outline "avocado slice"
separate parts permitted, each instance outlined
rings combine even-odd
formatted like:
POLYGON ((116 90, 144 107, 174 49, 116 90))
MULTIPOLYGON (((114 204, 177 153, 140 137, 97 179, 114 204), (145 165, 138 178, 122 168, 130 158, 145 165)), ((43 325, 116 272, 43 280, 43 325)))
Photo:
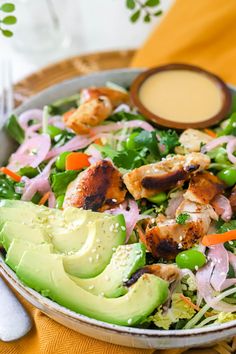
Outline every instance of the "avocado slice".
POLYGON ((2 230, 0 232, 0 241, 5 249, 7 251, 13 239, 16 238, 22 239, 26 241, 30 242, 34 244, 39 244, 47 242, 50 243, 50 238, 43 228, 38 228, 30 227, 27 225, 22 224, 24 223, 17 223, 10 221, 8 221, 3 224, 2 230))
POLYGON ((108 299, 101 296, 97 296, 90 293, 75 284, 66 273, 63 266, 63 256, 47 254, 34 250, 27 250, 23 255, 16 271, 19 278, 27 285, 56 301, 61 305, 81 314, 103 321, 111 323, 125 326, 138 324, 150 314, 166 300, 168 295, 168 283, 152 274, 145 274, 133 285, 129 289, 128 294, 115 299, 108 299))
POLYGON ((13 239, 7 252, 5 262, 15 271, 25 251, 30 250, 28 249, 33 249, 37 248, 38 251, 45 253, 53 253, 53 246, 49 244, 44 243, 44 244, 37 245, 20 239, 13 239))
POLYGON ((6 221, 12 221, 21 224, 23 222, 29 226, 46 228, 47 233, 51 237, 51 241, 57 251, 64 253, 71 253, 80 250, 85 243, 88 235, 88 223, 101 219, 108 219, 113 217, 111 215, 94 212, 87 210, 79 209, 71 207, 63 211, 36 205, 30 202, 17 201, 13 200, 0 200, 0 231, 6 221))
POLYGON ((120 214, 121 215, 112 216, 108 218, 97 220, 88 224, 88 235, 85 243, 79 251, 73 254, 63 256, 63 261, 66 272, 72 275, 82 278, 89 278, 94 277, 101 273, 110 261, 113 253, 119 245, 124 244, 126 237, 126 232, 124 216, 120 214))
POLYGON ((146 250, 144 245, 139 243, 128 245, 119 245, 112 257, 111 261, 107 266, 102 273, 101 273, 96 277, 88 279, 82 279, 77 277, 71 276, 71 279, 78 285, 84 289, 95 295, 102 295, 109 298, 114 298, 123 295, 127 292, 127 288, 123 286, 123 282, 128 280, 131 275, 137 270, 145 265, 145 256, 146 250))

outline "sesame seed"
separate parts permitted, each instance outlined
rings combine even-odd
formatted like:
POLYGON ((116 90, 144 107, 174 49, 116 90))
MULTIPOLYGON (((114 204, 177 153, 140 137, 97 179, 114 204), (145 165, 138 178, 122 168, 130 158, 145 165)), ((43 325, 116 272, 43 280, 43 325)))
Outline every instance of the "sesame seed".
POLYGON ((90 251, 93 253, 97 252, 96 251, 96 248, 95 248, 90 251))
POLYGON ((94 289, 95 286, 93 285, 91 285, 87 288, 90 290, 94 289))
POLYGON ((132 319, 130 319, 132 318, 128 319, 127 323, 130 325, 132 323, 132 319))
POLYGON ((196 271, 200 268, 196 265, 195 268, 196 271))
POLYGON ((110 278, 107 274, 105 277, 105 280, 109 281, 110 279, 110 278))
POLYGON ((110 228, 111 233, 114 229, 114 227, 113 223, 110 227, 110 228))
POLYGON ((125 231, 126 229, 126 227, 125 226, 121 226, 121 230, 125 231))
POLYGON ((98 238, 97 240, 96 238, 96 242, 99 243, 102 241, 98 238))
POLYGON ((117 201, 118 200, 114 198, 113 197, 112 202, 116 203, 117 201))
POLYGON ((229 241, 229 244, 232 245, 233 245, 233 241, 229 241))
POLYGON ((113 252, 116 251, 116 247, 113 247, 112 250, 113 252))
POLYGON ((97 260, 101 257, 100 256, 98 253, 96 256, 96 260, 97 260))
POLYGON ((116 223, 115 226, 117 229, 119 227, 119 223, 116 223))
POLYGON ((178 245, 178 249, 184 248, 183 247, 183 246, 180 242, 178 245))
POLYGON ((93 258, 91 257, 88 258, 88 259, 91 264, 93 262, 93 258))
POLYGON ((104 295, 104 292, 101 292, 100 295, 102 297, 104 297, 105 293, 104 295))

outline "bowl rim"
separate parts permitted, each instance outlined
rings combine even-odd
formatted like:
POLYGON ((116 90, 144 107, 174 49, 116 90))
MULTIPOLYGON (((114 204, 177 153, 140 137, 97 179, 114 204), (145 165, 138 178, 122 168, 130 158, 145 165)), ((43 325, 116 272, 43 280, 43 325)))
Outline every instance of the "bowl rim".
MULTIPOLYGON (((27 299, 26 293, 30 299, 34 300, 42 305, 47 307, 50 310, 57 312, 75 322, 82 322, 91 327, 97 327, 124 335, 132 335, 137 337, 140 336, 144 338, 173 338, 177 337, 182 338, 187 338, 205 335, 212 333, 219 333, 226 330, 231 330, 235 329, 236 333, 236 320, 207 327, 191 329, 170 330, 146 329, 117 325, 102 321, 77 313, 58 304, 54 301, 43 296, 35 290, 24 285, 18 278, 16 274, 4 261, 4 258, 0 250, 0 274, 8 280, 17 292, 27 299), (18 286, 21 290, 19 292, 18 286)), ((56 89, 64 85, 69 85, 80 80, 82 81, 88 77, 93 78, 116 73, 119 74, 133 73, 138 75, 147 68, 120 68, 122 69, 107 70, 73 78, 74 79, 69 79, 45 89, 28 99, 21 105, 14 110, 13 113, 18 114, 25 109, 24 107, 28 105, 32 101, 36 100, 42 96, 46 96, 51 93, 56 89)), ((231 90, 236 91, 236 87, 230 84, 227 84, 231 90)), ((37 308, 34 304, 33 306, 37 308)))

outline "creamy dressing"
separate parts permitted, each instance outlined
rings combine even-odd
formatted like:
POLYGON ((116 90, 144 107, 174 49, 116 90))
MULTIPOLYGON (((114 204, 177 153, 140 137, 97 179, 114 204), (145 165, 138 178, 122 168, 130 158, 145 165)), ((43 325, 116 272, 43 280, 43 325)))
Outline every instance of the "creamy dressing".
POLYGON ((215 81, 200 72, 196 72, 189 70, 169 70, 156 73, 146 79, 141 86, 139 92, 139 98, 143 105, 151 112, 162 118, 165 118, 171 121, 187 123, 200 122, 204 121, 214 116, 221 110, 223 101, 223 96, 220 88, 215 81))

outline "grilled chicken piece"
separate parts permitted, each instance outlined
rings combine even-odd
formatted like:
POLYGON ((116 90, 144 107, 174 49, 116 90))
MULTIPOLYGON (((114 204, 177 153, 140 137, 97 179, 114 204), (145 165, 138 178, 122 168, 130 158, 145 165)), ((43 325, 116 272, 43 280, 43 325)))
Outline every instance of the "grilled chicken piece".
POLYGON ((80 106, 75 112, 71 114, 68 118, 65 115, 64 121, 67 127, 68 127, 78 134, 88 134, 91 128, 91 127, 95 126, 99 124, 107 118, 112 112, 112 106, 110 100, 105 96, 101 96, 101 97, 93 99, 82 104, 80 106))
POLYGON ((232 190, 231 194, 229 198, 230 203, 233 211, 236 212, 236 184, 232 190))
POLYGON ((106 96, 110 101, 112 105, 113 108, 115 108, 121 104, 123 103, 127 103, 128 104, 130 100, 127 92, 119 91, 121 90, 116 90, 106 87, 92 87, 90 88, 82 89, 80 93, 81 97, 81 104, 82 104, 91 100, 94 99, 98 98, 102 96, 106 96))
POLYGON ((192 177, 190 181, 188 189, 184 195, 184 198, 197 203, 204 204, 209 204, 212 199, 218 194, 222 193, 224 189, 224 185, 222 181, 219 180, 219 178, 208 172, 202 172, 192 176, 192 177))
POLYGON ((168 260, 174 259, 180 251, 191 248, 207 233, 212 219, 217 220, 217 216, 213 209, 210 205, 202 205, 184 200, 177 209, 176 216, 182 213, 188 213, 188 218, 184 224, 178 224, 175 219, 167 219, 162 222, 157 222, 156 226, 151 223, 148 226, 145 233, 145 243, 149 251, 157 258, 161 257, 168 260))
POLYGON ((211 159, 208 156, 201 153, 191 153, 185 156, 181 155, 169 156, 161 161, 153 164, 147 165, 137 168, 123 176, 124 183, 129 191, 135 199, 146 198, 153 196, 161 191, 165 191, 178 186, 188 179, 190 175, 208 168, 211 159))
POLYGON ((131 277, 125 284, 126 286, 130 286, 134 284, 142 275, 146 273, 153 274, 164 280, 168 281, 170 283, 174 282, 175 280, 179 279, 180 275, 180 271, 175 265, 171 264, 152 264, 154 265, 149 265, 142 268, 135 272, 131 277))
POLYGON ((91 127, 98 125, 110 116, 114 108, 123 103, 129 103, 129 97, 127 93, 112 89, 104 87, 98 88, 90 88, 81 90, 81 104, 77 110, 68 117, 64 116, 64 121, 67 126, 78 134, 88 134, 91 127))
POLYGON ((181 145, 180 147, 176 147, 175 149, 176 153, 178 153, 180 149, 184 147, 184 151, 187 152, 198 152, 201 150, 201 146, 202 144, 206 144, 212 140, 213 140, 213 138, 207 134, 200 131, 196 129, 186 129, 180 136, 179 141, 181 145))
POLYGON ((69 185, 67 189, 63 206, 65 208, 71 206, 86 209, 90 209, 94 211, 103 211, 113 207, 118 204, 124 201, 126 193, 126 190, 122 180, 120 172, 116 169, 110 161, 105 160, 101 160, 84 171, 73 181, 69 185))

